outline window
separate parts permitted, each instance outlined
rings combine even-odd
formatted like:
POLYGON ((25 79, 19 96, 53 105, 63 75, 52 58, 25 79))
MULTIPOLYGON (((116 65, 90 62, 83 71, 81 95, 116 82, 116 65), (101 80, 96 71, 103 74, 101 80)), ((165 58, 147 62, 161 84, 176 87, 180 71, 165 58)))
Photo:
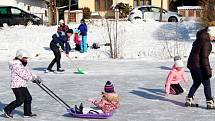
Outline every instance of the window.
POLYGON ((134 2, 134 7, 138 6, 147 5, 151 5, 151 0, 140 0, 139 5, 138 4, 138 0, 134 0, 133 4, 134 2))
POLYGON ((47 11, 46 9, 45 11, 45 17, 47 17, 48 16, 47 11))
POLYGON ((30 11, 31 6, 29 4, 27 7, 28 12, 29 11, 30 11))
POLYGON ((141 10, 143 12, 149 12, 151 10, 147 7, 142 7, 137 10, 141 10))
POLYGON ((152 7, 151 10, 153 12, 160 12, 160 8, 156 8, 152 7))
POLYGON ((0 15, 6 15, 7 13, 7 8, 0 8, 0 15))
POLYGON ((105 11, 110 9, 113 3, 113 0, 95 0, 95 10, 98 11, 105 11))
POLYGON ((19 9, 11 8, 11 14, 14 15, 20 15, 21 13, 21 11, 19 9))

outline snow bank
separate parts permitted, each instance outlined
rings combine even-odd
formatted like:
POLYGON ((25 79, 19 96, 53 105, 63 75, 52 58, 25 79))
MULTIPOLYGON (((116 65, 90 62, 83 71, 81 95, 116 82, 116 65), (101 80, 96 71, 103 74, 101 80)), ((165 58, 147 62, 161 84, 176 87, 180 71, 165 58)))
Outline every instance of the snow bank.
MULTIPOLYGON (((192 40, 195 39, 196 32, 199 28, 198 24, 194 22, 170 23, 151 22, 135 21, 132 23, 128 21, 120 21, 118 23, 117 38, 119 50, 119 57, 125 59, 141 59, 147 57, 155 57, 161 59, 165 58, 169 58, 175 55, 187 56, 190 50, 192 40)), ((1 42, 0 47, 0 56, 1 60, 7 60, 14 57, 16 50, 21 48, 29 50, 32 54, 32 59, 39 60, 43 60, 53 58, 52 52, 49 48, 49 44, 51 40, 51 36, 56 32, 58 26, 53 26, 49 27, 45 26, 32 26, 34 25, 26 27, 22 26, 18 26, 6 27, 0 29, 1 42)), ((94 42, 100 43, 101 47, 100 49, 89 49, 88 53, 82 54, 77 51, 73 50, 70 54, 72 58, 85 59, 109 59, 110 57, 109 46, 102 46, 106 43, 109 43, 109 39, 106 20, 99 20, 97 21, 91 21, 88 25, 89 29, 88 36, 88 43, 90 47, 94 42)), ((114 36, 116 32, 115 25, 114 21, 108 23, 112 32, 112 36, 114 36)), ((71 28, 76 28, 79 26, 77 24, 73 24, 68 26, 71 28)), ((72 47, 74 47, 73 38, 72 36, 70 43, 72 47)), ((62 57, 65 58, 65 56, 62 57)))

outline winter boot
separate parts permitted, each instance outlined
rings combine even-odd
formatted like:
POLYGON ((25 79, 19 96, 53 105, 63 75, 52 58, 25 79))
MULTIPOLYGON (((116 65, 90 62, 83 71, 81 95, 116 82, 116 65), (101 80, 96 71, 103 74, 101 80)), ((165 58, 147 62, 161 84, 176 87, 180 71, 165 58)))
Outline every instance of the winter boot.
POLYGON ((77 105, 75 105, 75 110, 76 114, 81 114, 81 112, 79 108, 78 109, 77 105))
POLYGON ((3 109, 4 115, 6 118, 13 118, 13 115, 11 114, 7 111, 4 110, 6 109, 3 109))
POLYGON ((57 72, 64 72, 65 70, 61 68, 57 69, 57 72))
POLYGON ((79 110, 82 115, 83 113, 83 104, 81 103, 79 107, 79 110))
POLYGON ((24 115, 23 118, 27 118, 36 117, 38 115, 36 114, 32 114, 32 113, 29 115, 24 115))
POLYGON ((186 99, 185 106, 188 107, 198 107, 198 104, 195 103, 193 98, 186 97, 186 99))
POLYGON ((206 101, 207 107, 207 109, 215 109, 215 104, 213 99, 209 100, 206 101))

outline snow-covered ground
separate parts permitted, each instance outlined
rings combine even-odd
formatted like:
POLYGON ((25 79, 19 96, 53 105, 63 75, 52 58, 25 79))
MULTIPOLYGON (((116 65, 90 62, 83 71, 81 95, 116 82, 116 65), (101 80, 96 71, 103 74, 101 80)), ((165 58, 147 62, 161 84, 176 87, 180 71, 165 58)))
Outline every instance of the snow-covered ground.
MULTIPOLYGON (((89 49, 88 53, 82 54, 77 51, 71 51, 72 62, 62 55, 62 67, 66 69, 65 74, 44 74, 43 71, 48 65, 53 57, 52 51, 50 51, 49 46, 52 34, 56 32, 57 26, 45 27, 47 26, 30 26, 26 27, 22 26, 4 27, 0 29, 0 79, 0 111, 7 104, 14 99, 13 93, 9 87, 10 79, 10 73, 8 67, 8 60, 13 59, 17 49, 28 49, 31 53, 31 60, 29 63, 29 68, 43 79, 45 84, 57 94, 66 102, 72 106, 81 102, 87 107, 93 106, 87 102, 87 98, 99 98, 101 92, 106 81, 111 80, 114 84, 116 91, 119 93, 121 106, 109 120, 114 121, 170 121, 174 120, 179 121, 204 121, 206 120, 213 121, 215 117, 215 111, 205 109, 205 100, 202 85, 197 92, 194 99, 200 104, 200 108, 188 108, 184 107, 184 103, 187 92, 177 96, 165 96, 164 87, 166 77, 173 63, 171 56, 180 55, 184 58, 185 64, 197 31, 200 27, 198 23, 193 22, 171 23, 147 22, 137 21, 133 23, 125 21, 118 22, 118 36, 120 59, 114 60, 110 59, 109 46, 103 46, 99 49, 89 49), (87 74, 79 75, 74 73, 76 70, 74 64, 88 72, 87 74)), ((82 120, 88 119, 76 119, 69 116, 64 107, 54 100, 36 85, 29 82, 29 89, 33 98, 32 107, 32 111, 38 114, 38 117, 28 120, 37 121, 59 121, 82 120)), ((91 46, 95 41, 102 45, 109 42, 107 30, 105 21, 95 21, 88 24, 89 29, 88 36, 88 44, 91 46)), ((14 121, 25 120, 22 118, 23 112, 22 107, 18 107, 14 112, 15 116, 14 121)), ((212 88, 212 93, 215 94, 215 83, 213 83, 214 77, 211 82, 212 88)), ((192 80, 189 72, 186 68, 186 73, 192 85, 192 80)), ((5 119, 0 113, 0 121, 8 121, 11 119, 5 119)), ((78 24, 68 25, 72 28, 77 28, 78 24)), ((74 46, 72 39, 70 43, 73 48, 74 46)), ((212 58, 212 69, 215 63, 212 58)), ((182 82, 187 91, 191 85, 185 87, 182 82)), ((213 52, 210 57, 213 58, 213 52)))
MULTIPOLYGON (((135 21, 137 22, 132 23, 128 21, 119 21, 118 24, 118 33, 117 38, 119 50, 119 58, 128 59, 141 59, 147 57, 154 57, 160 59, 165 59, 175 55, 187 56, 189 53, 191 45, 191 42, 195 37, 196 32, 199 28, 199 24, 193 22, 171 23, 149 22, 135 21)), ((0 29, 1 42, 0 47, 0 59, 7 60, 13 58, 14 54, 18 48, 27 49, 32 53, 32 59, 39 60, 45 60, 53 57, 52 50, 51 52, 49 48, 49 44, 51 40, 51 36, 56 32, 57 26, 45 27, 47 26, 30 26, 26 27, 22 26, 16 26, 12 27, 7 27, 0 29)), ((90 22, 88 25, 89 30, 88 35, 88 42, 89 46, 96 42, 102 45, 106 43, 109 43, 108 30, 106 26, 107 24, 105 20, 103 21, 102 20, 98 21, 90 22)), ((109 59, 110 57, 109 46, 101 46, 101 49, 89 49, 88 54, 82 54, 76 51, 71 52, 70 55, 72 57, 77 57, 80 59, 109 59)), ((114 26, 115 28, 114 22, 110 23, 109 21, 109 26, 111 26, 111 31, 114 32, 115 31, 114 26)), ((71 24, 69 28, 77 28, 79 24, 71 24)), ((71 37, 70 45, 74 47, 73 37, 71 37)))

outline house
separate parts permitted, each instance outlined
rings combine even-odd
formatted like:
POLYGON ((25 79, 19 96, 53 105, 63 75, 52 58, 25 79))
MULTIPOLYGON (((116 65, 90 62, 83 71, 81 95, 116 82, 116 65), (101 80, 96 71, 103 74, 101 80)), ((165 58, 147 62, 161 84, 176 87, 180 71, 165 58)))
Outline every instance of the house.
MULTIPOLYGON (((129 4, 130 7, 133 8, 137 6, 144 5, 153 5, 159 7, 161 6, 161 0, 78 0, 78 8, 82 8, 86 7, 90 8, 91 12, 93 13, 97 12, 101 15, 104 15, 106 11, 107 11, 113 6, 121 2, 129 4)), ((169 5, 171 0, 163 0, 163 8, 169 10, 169 5)))
POLYGON ((44 22, 47 22, 48 20, 48 4, 49 0, 0 0, 0 4, 1 6, 5 5, 8 6, 12 6, 17 7, 27 12, 34 14, 43 19, 44 22))
POLYGON ((200 19, 200 18, 202 15, 203 8, 200 6, 179 6, 178 8, 177 6, 180 15, 182 16, 183 20, 196 20, 200 19))

